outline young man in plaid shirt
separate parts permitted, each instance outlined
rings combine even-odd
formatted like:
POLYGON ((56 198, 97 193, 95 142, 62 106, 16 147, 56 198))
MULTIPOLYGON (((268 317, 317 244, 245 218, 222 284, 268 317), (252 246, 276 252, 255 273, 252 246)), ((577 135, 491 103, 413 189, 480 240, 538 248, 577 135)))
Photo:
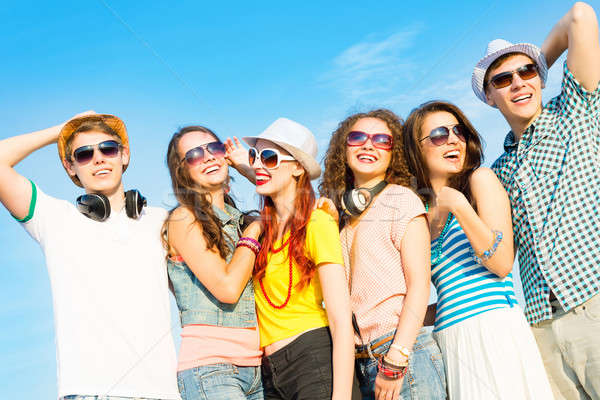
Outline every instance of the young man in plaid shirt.
POLYGON ((526 304, 525 312, 535 334, 556 399, 600 399, 600 269, 600 88, 600 50, 597 19, 593 8, 584 3, 576 3, 553 28, 540 49, 530 44, 514 44, 498 39, 489 43, 486 55, 475 67, 472 80, 474 92, 480 99, 501 112, 511 128, 504 142, 505 151, 492 166, 508 192, 513 210, 514 240, 518 254, 526 304), (566 49, 568 50, 560 94, 542 107, 541 95, 548 69, 566 49))

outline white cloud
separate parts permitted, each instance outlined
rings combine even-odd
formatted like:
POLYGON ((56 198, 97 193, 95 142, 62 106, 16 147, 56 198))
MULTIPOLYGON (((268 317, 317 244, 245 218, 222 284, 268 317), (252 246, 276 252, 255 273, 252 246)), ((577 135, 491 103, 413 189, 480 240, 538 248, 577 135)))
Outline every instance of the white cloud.
POLYGON ((417 27, 395 33, 382 40, 367 39, 346 49, 333 59, 331 69, 321 76, 320 81, 341 91, 346 99, 352 101, 368 96, 390 94, 397 83, 413 73, 415 66, 406 55, 404 51, 410 48, 419 32, 417 27))

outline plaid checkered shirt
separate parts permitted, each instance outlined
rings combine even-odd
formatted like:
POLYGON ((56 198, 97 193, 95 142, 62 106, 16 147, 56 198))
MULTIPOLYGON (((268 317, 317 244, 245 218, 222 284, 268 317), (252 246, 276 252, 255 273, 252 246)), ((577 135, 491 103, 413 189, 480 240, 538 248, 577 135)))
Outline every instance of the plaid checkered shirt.
POLYGON ((494 163, 492 167, 507 191, 511 202, 515 245, 518 255, 526 305, 525 313, 530 324, 553 318, 549 298, 551 290, 566 311, 583 303, 600 291, 600 87, 593 92, 586 91, 576 80, 565 63, 561 93, 545 105, 540 115, 524 132, 520 141, 516 141, 513 133, 509 132, 504 142, 505 152, 494 163))

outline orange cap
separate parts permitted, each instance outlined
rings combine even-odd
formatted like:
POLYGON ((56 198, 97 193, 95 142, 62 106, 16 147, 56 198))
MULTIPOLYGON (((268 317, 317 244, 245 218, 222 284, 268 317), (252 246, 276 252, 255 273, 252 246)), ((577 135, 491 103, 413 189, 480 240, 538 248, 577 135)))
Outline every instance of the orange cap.
MULTIPOLYGON (((129 147, 129 143, 128 136, 125 125, 121 119, 113 115, 105 114, 93 114, 72 119, 66 123, 60 131, 57 143, 59 156, 64 168, 65 155, 66 143, 73 134, 83 123, 90 122, 102 122, 111 128, 119 136, 124 147, 129 147)), ((77 186, 83 187, 77 176, 68 175, 77 186)), ((123 165, 123 171, 124 173, 128 165, 123 165)))

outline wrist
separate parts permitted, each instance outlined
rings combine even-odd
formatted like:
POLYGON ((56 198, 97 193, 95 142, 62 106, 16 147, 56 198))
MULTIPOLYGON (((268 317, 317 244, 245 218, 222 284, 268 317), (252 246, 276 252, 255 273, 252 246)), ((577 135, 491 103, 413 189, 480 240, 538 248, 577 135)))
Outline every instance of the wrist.
POLYGON ((407 362, 408 362, 408 357, 400 351, 399 350, 391 347, 385 356, 386 359, 395 364, 401 364, 407 362))
POLYGON ((471 205, 465 196, 461 193, 458 201, 454 203, 452 209, 450 210, 454 215, 458 217, 464 215, 471 207, 471 205))
POLYGON ((407 369, 407 365, 399 366, 393 365, 386 361, 385 357, 378 358, 378 374, 382 375, 387 379, 401 379, 405 376, 407 369))
POLYGON ((238 241, 236 248, 243 247, 245 247, 251 250, 255 255, 256 256, 258 256, 261 247, 259 242, 252 238, 248 237, 241 237, 238 241))

